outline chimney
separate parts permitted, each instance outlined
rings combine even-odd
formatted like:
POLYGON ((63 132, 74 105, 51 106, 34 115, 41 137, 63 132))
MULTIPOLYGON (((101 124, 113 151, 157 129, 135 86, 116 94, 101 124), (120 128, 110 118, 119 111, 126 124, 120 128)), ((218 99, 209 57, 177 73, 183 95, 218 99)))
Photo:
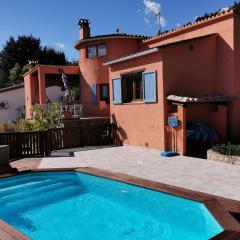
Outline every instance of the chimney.
POLYGON ((85 39, 90 38, 90 23, 88 19, 81 19, 79 20, 80 30, 80 40, 81 40, 85 39))
POLYGON ((28 60, 28 62, 29 70, 33 69, 39 62, 40 61, 32 60, 28 60))

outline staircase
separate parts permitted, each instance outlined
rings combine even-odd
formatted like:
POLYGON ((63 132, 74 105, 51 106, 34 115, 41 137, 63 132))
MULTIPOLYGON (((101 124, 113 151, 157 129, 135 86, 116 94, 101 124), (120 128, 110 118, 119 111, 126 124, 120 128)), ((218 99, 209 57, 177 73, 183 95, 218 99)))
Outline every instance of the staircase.
POLYGON ((46 205, 52 204, 56 202, 64 200, 80 194, 84 194, 86 191, 79 181, 77 177, 71 172, 61 173, 34 173, 26 174, 19 176, 12 177, 0 180, 0 219, 2 214, 4 215, 10 212, 20 212, 29 210, 46 205))

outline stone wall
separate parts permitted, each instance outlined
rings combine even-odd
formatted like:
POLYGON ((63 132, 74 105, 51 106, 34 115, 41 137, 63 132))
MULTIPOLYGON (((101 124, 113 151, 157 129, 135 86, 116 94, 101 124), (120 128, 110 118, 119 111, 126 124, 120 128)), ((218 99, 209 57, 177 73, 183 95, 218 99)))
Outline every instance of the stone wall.
POLYGON ((220 154, 210 149, 210 150, 207 151, 207 158, 208 160, 212 160, 226 163, 234 165, 239 165, 240 167, 240 156, 229 156, 220 154))

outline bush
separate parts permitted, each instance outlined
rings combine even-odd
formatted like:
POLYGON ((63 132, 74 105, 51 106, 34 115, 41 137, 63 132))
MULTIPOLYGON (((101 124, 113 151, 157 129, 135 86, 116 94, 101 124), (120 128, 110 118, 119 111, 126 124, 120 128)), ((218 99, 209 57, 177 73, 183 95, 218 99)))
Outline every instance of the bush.
POLYGON ((16 132, 29 132, 33 130, 33 126, 31 122, 28 120, 24 119, 21 119, 14 121, 12 125, 13 127, 13 131, 16 132))
POLYGON ((52 103, 47 105, 47 109, 44 109, 41 105, 37 104, 34 105, 32 109, 33 118, 31 122, 32 124, 32 130, 37 131, 45 130, 58 127, 61 126, 60 117, 60 105, 56 103, 52 103))
POLYGON ((221 154, 231 156, 240 156, 240 145, 228 143, 226 144, 220 144, 213 147, 213 151, 214 151, 221 154))
POLYGON ((58 104, 52 103, 47 105, 47 109, 45 109, 38 104, 35 104, 32 109, 33 119, 31 120, 27 120, 23 118, 17 119, 17 120, 10 123, 6 123, 0 122, 0 133, 19 132, 41 131, 53 128, 62 127, 62 125, 60 119, 60 105, 58 104))

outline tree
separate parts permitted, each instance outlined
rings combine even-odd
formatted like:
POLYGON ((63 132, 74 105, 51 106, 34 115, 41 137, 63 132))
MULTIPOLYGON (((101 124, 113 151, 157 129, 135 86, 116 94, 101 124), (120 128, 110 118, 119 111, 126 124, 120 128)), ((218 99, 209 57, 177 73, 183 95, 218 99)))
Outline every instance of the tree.
POLYGON ((19 63, 16 63, 14 67, 14 69, 13 67, 10 71, 9 81, 10 80, 7 84, 10 86, 19 84, 23 82, 23 75, 21 65, 20 67, 19 63))
POLYGON ((66 62, 65 54, 63 52, 59 52, 52 48, 44 47, 42 50, 41 55, 39 61, 41 64, 54 65, 66 65, 67 61, 66 62))
POLYGON ((71 61, 67 61, 67 66, 78 66, 79 65, 79 61, 77 60, 73 60, 71 61))
POLYGON ((54 49, 41 46, 41 42, 39 38, 36 38, 31 35, 29 36, 18 36, 16 40, 11 36, 4 46, 2 51, 0 53, 0 86, 8 86, 11 84, 11 80, 9 80, 10 74, 10 70, 14 68, 16 63, 18 63, 22 70, 22 74, 27 68, 23 68, 27 63, 28 65, 28 60, 38 60, 40 64, 57 65, 66 65, 66 60, 64 52, 59 52, 54 49))
POLYGON ((0 69, 1 67, 2 71, 6 74, 4 81, 7 82, 9 77, 10 71, 15 65, 17 63, 19 64, 21 68, 28 63, 28 60, 36 60, 40 58, 41 52, 40 39, 35 38, 31 35, 29 36, 19 36, 16 41, 13 37, 9 38, 0 54, 1 60, 2 58, 0 69))

